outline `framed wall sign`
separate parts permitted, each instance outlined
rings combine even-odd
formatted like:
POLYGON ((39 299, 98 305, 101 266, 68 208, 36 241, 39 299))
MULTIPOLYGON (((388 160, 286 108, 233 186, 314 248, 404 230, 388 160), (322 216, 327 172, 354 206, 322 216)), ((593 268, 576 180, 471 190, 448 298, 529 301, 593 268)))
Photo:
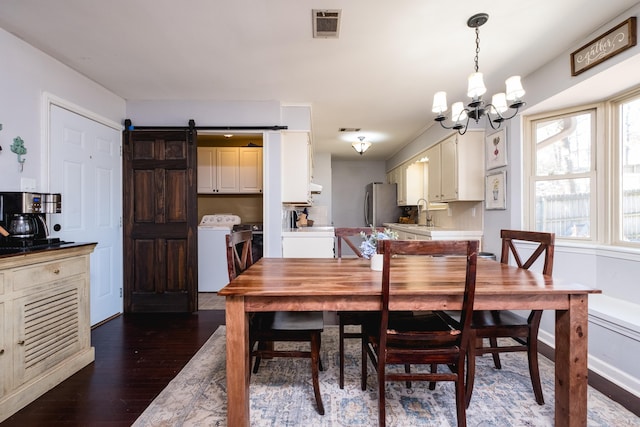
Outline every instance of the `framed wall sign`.
POLYGON ((507 165, 506 146, 506 133, 504 129, 502 129, 486 137, 485 147, 486 157, 486 169, 488 170, 502 167, 507 165))
POLYGON ((485 192, 485 210, 506 210, 506 171, 501 171, 486 175, 485 192))
POLYGON ((595 66, 629 48, 636 45, 636 17, 631 17, 625 21, 593 40, 571 54, 571 75, 575 76, 595 66))

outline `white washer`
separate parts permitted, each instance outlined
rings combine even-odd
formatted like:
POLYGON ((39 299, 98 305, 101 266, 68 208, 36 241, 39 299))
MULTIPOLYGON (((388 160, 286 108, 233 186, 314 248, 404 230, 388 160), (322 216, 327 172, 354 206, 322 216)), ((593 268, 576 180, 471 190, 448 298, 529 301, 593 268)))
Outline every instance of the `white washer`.
POLYGON ((238 215, 224 214, 215 214, 211 215, 204 215, 198 227, 198 288, 199 292, 216 292, 228 284, 228 275, 226 255, 226 235, 230 233, 234 225, 241 223, 241 219, 238 215))

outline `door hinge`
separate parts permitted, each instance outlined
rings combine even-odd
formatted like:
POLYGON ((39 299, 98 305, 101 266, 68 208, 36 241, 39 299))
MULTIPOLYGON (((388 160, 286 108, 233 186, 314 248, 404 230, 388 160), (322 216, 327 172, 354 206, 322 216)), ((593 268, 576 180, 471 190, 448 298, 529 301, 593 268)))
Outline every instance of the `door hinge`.
POLYGON ((123 296, 123 288, 120 288, 120 298, 124 297, 123 296))
POLYGON ((120 153, 120 157, 122 157, 123 152, 123 148, 121 144, 119 148, 120 150, 119 149, 120 153))
POLYGON ((119 225, 121 229, 123 225, 122 215, 119 219, 119 225))

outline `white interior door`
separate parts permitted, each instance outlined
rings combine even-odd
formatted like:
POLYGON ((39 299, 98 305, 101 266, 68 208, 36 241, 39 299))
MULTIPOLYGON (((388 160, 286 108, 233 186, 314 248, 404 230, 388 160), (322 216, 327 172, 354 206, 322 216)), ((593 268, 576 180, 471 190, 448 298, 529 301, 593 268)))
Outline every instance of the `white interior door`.
POLYGON ((98 243, 91 257, 91 287, 90 291, 91 323, 93 325, 123 311, 122 288, 122 243, 121 220, 122 211, 121 139, 121 131, 55 105, 50 106, 50 153, 49 161, 50 181, 49 192, 62 194, 62 214, 52 215, 49 224, 50 235, 66 241, 98 243), (59 231, 53 230, 56 223, 62 225, 59 231))

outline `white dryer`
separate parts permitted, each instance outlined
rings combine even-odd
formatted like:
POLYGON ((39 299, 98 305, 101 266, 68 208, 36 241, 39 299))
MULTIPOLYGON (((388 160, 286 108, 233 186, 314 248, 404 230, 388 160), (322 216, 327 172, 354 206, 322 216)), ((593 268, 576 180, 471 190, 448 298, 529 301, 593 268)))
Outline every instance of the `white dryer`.
POLYGON ((214 214, 210 215, 204 215, 198 227, 198 288, 199 292, 216 292, 228 284, 228 275, 226 255, 226 235, 230 233, 234 225, 239 224, 241 220, 240 216, 229 214, 214 214))

